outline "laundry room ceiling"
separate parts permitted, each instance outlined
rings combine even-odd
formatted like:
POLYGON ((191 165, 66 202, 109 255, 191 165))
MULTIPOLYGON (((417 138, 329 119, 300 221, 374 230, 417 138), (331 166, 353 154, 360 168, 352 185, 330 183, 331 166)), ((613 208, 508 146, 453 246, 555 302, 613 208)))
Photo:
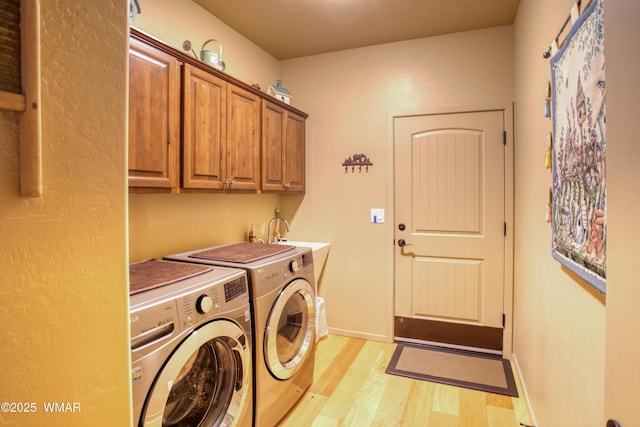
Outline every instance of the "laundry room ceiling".
POLYGON ((514 20, 520 0, 295 0, 193 0, 198 4, 248 39, 280 60, 412 39, 512 24, 514 20))

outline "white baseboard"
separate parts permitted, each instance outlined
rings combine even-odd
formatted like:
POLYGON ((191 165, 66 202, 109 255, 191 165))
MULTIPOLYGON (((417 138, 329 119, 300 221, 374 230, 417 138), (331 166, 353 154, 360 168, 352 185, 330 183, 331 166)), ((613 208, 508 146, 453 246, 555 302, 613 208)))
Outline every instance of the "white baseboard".
POLYGON ((527 389, 525 380, 521 374, 521 371, 515 351, 512 355, 512 361, 515 366, 516 371, 522 391, 524 395, 524 399, 533 425, 538 426, 529 396, 527 389))
POLYGON ((342 329, 329 327, 329 333, 335 335, 343 336, 368 340, 383 342, 393 342, 392 338, 385 335, 364 333, 362 332, 342 329))

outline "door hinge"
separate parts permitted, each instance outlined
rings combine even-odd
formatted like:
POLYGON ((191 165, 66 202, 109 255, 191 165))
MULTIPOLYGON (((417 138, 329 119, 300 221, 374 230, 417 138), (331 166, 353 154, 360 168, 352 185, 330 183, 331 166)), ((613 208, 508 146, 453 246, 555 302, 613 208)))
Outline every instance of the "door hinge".
POLYGON ((508 223, 504 222, 504 235, 506 238, 507 234, 507 224, 508 223))
POLYGON ((507 132, 505 131, 503 131, 503 145, 506 145, 507 143, 507 132))
POLYGON ((506 325, 506 316, 504 312, 502 315, 502 327, 504 328, 506 325))

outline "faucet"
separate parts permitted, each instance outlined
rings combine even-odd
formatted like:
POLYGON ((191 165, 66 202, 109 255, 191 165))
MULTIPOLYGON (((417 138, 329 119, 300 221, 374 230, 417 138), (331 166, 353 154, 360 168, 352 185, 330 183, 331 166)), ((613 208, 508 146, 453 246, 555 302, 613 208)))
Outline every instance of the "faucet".
POLYGON ((279 230, 280 226, 280 221, 283 221, 286 227, 287 232, 291 231, 290 230, 289 222, 285 219, 280 219, 280 213, 278 208, 275 212, 275 216, 269 221, 268 226, 267 243, 276 242, 280 240, 280 234, 279 230), (271 228, 273 221, 276 221, 275 234, 276 237, 272 240, 271 228))

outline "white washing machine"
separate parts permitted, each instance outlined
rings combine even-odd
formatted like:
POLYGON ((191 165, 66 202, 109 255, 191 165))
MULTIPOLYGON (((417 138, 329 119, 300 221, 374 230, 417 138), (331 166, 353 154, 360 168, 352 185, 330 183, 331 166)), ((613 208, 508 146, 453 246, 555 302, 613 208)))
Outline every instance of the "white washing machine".
POLYGON ((315 283, 312 252, 310 248, 271 244, 235 243, 168 256, 164 259, 240 268, 247 271, 250 287, 250 295, 254 326, 254 426, 259 427, 270 427, 276 425, 299 400, 312 383, 315 359, 315 283))
POLYGON ((252 329, 247 276, 244 270, 219 267, 200 269, 185 268, 186 264, 159 260, 150 260, 130 265, 131 296, 130 301, 133 410, 135 427, 200 426, 251 426, 253 417, 252 340, 252 329))

